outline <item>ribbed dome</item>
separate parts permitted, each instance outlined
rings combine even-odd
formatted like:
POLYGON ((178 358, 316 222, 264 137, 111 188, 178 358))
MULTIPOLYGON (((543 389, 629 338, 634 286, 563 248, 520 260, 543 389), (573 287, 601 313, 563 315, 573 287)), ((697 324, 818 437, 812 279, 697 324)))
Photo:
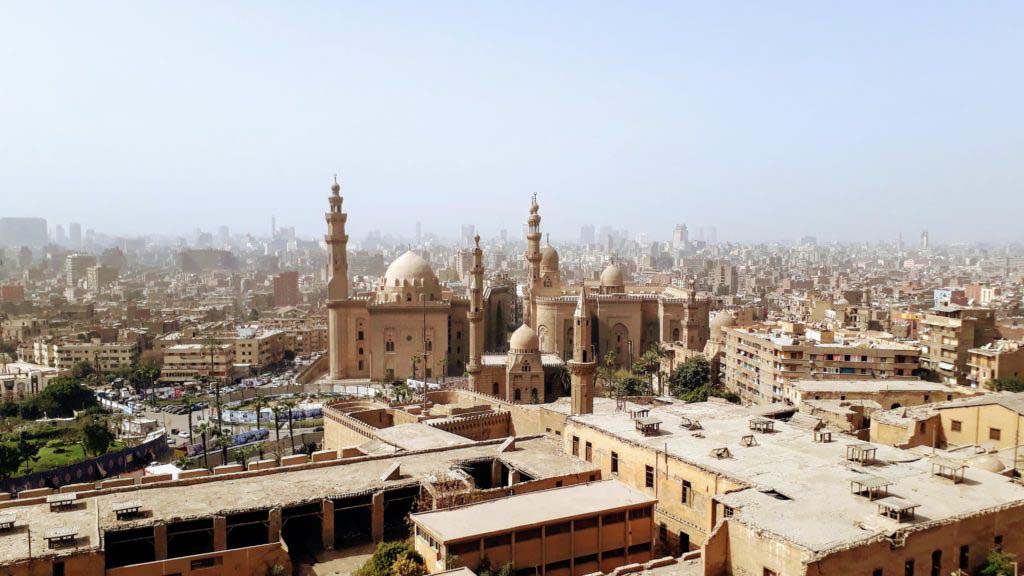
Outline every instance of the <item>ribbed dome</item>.
POLYGON ((624 286, 623 274, 619 267, 614 264, 609 264, 600 275, 600 283, 602 287, 615 287, 624 286))
POLYGON ((540 265, 542 270, 557 270, 559 265, 559 256, 556 249, 549 245, 546 245, 540 249, 541 256, 540 265))
POLYGON ((539 340, 534 330, 524 324, 517 329, 512 335, 509 343, 510 351, 520 353, 526 353, 537 352, 539 349, 539 340))
POLYGON ((709 324, 712 334, 726 327, 730 327, 735 324, 735 320, 731 313, 725 310, 719 310, 711 319, 709 324))
POLYGON ((386 287, 402 286, 407 283, 414 286, 419 285, 421 281, 426 284, 437 284, 437 278, 429 263, 419 255, 411 251, 408 251, 392 262, 386 271, 384 278, 386 287))

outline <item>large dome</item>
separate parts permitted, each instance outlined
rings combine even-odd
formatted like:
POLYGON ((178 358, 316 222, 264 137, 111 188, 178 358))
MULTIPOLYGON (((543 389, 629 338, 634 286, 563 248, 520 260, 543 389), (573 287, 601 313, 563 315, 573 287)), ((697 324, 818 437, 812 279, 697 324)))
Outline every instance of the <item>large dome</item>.
POLYGON ((408 251, 390 264, 381 280, 377 295, 377 302, 382 303, 435 301, 440 299, 440 284, 430 264, 420 256, 412 251, 408 251))
POLYGON ((524 324, 517 329, 512 335, 509 343, 510 351, 514 353, 536 353, 539 349, 539 340, 535 331, 528 326, 524 324))
POLYGON ((720 310, 711 318, 709 326, 713 334, 717 328, 718 331, 724 328, 733 326, 735 324, 735 320, 732 314, 726 310, 720 310))
POLYGON ((415 252, 408 251, 391 263, 384 276, 386 287, 406 286, 418 286, 422 283, 437 283, 437 278, 429 263, 415 252))
POLYGON ((619 287, 624 286, 623 274, 620 268, 614 264, 609 264, 600 275, 600 285, 603 287, 619 287))
POLYGON ((549 245, 546 245, 540 249, 541 256, 540 265, 542 270, 557 270, 559 265, 559 256, 556 249, 549 245))

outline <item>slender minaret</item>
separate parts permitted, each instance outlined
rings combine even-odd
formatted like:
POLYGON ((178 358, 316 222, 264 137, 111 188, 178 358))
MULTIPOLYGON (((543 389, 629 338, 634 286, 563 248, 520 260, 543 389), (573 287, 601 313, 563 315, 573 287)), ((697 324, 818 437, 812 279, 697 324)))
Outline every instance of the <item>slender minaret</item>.
POLYGON ((470 296, 470 309, 467 316, 469 323, 469 359, 467 370, 471 390, 477 391, 477 380, 482 368, 481 360, 483 348, 483 328, 481 324, 483 319, 482 302, 484 268, 482 260, 482 250, 480 246, 480 236, 474 236, 475 247, 473 253, 473 267, 471 271, 470 296))
POLYGON ((584 285, 581 289, 573 320, 573 358, 568 363, 571 379, 571 413, 575 415, 592 413, 594 399, 596 364, 591 347, 592 330, 591 323, 591 316, 584 285))
POLYGON ((526 296, 526 306, 524 306, 524 323, 535 330, 537 329, 535 317, 536 313, 535 302, 536 290, 539 286, 541 278, 540 271, 540 263, 542 256, 540 252, 540 239, 541 241, 539 206, 537 202, 537 194, 533 193, 532 197, 528 227, 527 239, 528 245, 525 255, 528 265, 528 274, 526 296))
POLYGON ((336 176, 331 188, 332 194, 329 198, 330 210, 326 214, 327 232, 325 236, 328 252, 328 304, 330 377, 334 379, 345 378, 345 351, 342 345, 345 338, 346 322, 346 312, 341 302, 348 299, 349 284, 347 260, 347 245, 348 237, 345 231, 347 216, 342 210, 342 198, 340 194, 340 187, 336 176))

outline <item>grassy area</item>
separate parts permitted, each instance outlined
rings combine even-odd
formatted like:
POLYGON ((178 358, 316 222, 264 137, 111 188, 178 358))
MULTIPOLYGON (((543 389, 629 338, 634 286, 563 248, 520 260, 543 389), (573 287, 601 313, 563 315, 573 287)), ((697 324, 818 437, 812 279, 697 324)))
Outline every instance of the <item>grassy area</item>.
MULTIPOLYGON (((321 426, 323 426, 323 418, 313 419, 297 420, 293 421, 293 429, 307 428, 311 428, 321 426)), ((283 429, 287 429, 287 420, 283 424, 283 429)))
MULTIPOLYGON (((72 464, 87 459, 80 443, 60 443, 53 446, 49 445, 41 447, 37 455, 39 460, 26 462, 18 471, 18 475, 24 475, 49 470, 55 468, 72 464)), ((118 451, 124 447, 121 443, 115 442, 108 448, 108 452, 118 451)))

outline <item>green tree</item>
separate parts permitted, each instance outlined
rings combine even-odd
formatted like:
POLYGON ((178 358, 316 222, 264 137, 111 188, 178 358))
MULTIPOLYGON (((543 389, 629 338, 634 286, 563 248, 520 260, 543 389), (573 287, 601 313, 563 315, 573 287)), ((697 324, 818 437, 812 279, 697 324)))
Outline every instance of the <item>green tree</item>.
POLYGON ((356 576, 395 576, 392 568, 401 558, 423 566, 423 558, 405 541, 392 541, 388 542, 382 542, 378 545, 373 554, 356 572, 356 576))
POLYGON ((24 404, 33 405, 41 413, 51 417, 70 417, 77 411, 81 411, 96 406, 98 403, 92 390, 73 379, 61 377, 53 380, 34 398, 24 404))
POLYGON ((408 554, 403 554, 397 558, 391 569, 391 576, 423 576, 428 573, 422 561, 418 561, 413 557, 408 554))
POLYGON ((295 400, 287 400, 280 403, 284 410, 286 410, 288 426, 289 438, 290 438, 291 452, 293 455, 295 452, 295 447, 293 429, 293 410, 296 408, 297 404, 295 400))
POLYGON ((81 381, 87 379, 95 374, 96 370, 90 362, 84 360, 78 362, 73 365, 70 374, 71 378, 81 381))
POLYGON ((182 397, 187 413, 188 439, 190 445, 194 443, 193 438, 193 430, 192 407, 197 403, 197 397, 191 393, 187 393, 182 397))
MULTIPOLYGON (((264 394, 258 389, 255 390, 254 402, 256 418, 256 430, 261 429, 261 410, 266 404, 266 400, 264 394)), ((263 460, 263 444, 259 442, 259 458, 263 460)))
POLYGON ((677 398, 681 398, 688 393, 710 384, 710 363, 702 356, 695 356, 678 365, 669 378, 668 384, 671 395, 677 398))
MULTIPOLYGON (((208 460, 208 446, 207 439, 210 432, 210 422, 205 422, 196 428, 196 433, 200 435, 204 462, 204 467, 208 469, 210 468, 208 460)), ((191 437, 191 429, 190 431, 190 439, 191 437)))
POLYGON ((113 434, 109 429, 106 422, 102 419, 98 418, 89 418, 81 425, 81 444, 86 455, 98 456, 104 454, 113 442, 114 438, 113 434))
POLYGON ((1016 572, 1015 570, 1016 558, 1014 554, 993 550, 987 555, 985 565, 979 573, 983 576, 1013 576, 1016 572))
POLYGON ((1000 378, 992 381, 991 386, 995 391, 1024 392, 1024 378, 1020 377, 1008 377, 1006 378, 1000 378))
POLYGON ((644 395, 647 390, 648 384, 643 378, 633 375, 629 375, 617 380, 614 384, 614 388, 617 396, 637 396, 644 395))

